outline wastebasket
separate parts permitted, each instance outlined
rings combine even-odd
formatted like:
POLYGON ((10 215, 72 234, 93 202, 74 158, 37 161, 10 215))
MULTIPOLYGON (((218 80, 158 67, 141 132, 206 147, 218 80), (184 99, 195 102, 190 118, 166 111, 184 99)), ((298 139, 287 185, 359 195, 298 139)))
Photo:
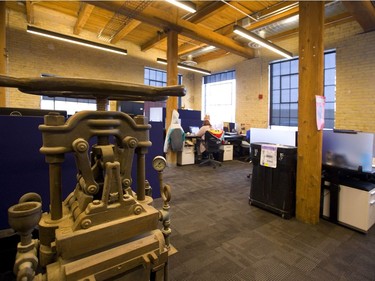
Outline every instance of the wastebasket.
POLYGON ((253 169, 250 192, 249 199, 249 204, 256 206, 280 215, 284 218, 288 219, 295 215, 296 168, 297 148, 293 146, 280 145, 267 143, 251 143, 251 158, 253 165, 253 169))

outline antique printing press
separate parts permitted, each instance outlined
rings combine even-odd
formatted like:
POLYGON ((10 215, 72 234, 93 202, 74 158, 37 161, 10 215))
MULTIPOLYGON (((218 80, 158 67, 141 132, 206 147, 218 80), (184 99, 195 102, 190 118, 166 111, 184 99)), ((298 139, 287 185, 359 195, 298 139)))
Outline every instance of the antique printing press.
POLYGON ((82 111, 75 114, 66 121, 63 116, 51 113, 45 116, 44 123, 38 127, 42 133, 43 145, 40 150, 49 166, 50 190, 50 211, 42 214, 42 205, 40 196, 35 193, 28 193, 20 198, 19 203, 9 208, 8 213, 10 226, 20 234, 21 240, 17 247, 17 253, 14 269, 18 281, 35 280, 61 281, 66 280, 138 280, 168 280, 168 257, 177 251, 169 244, 170 226, 169 209, 170 187, 163 183, 162 172, 166 164, 165 159, 160 156, 154 157, 153 164, 159 175, 159 180, 163 202, 163 209, 159 211, 152 206, 152 198, 146 187, 145 170, 145 155, 151 145, 149 138, 150 126, 144 116, 131 117, 125 113, 105 111, 109 100, 138 100, 157 101, 164 100, 171 96, 182 96, 186 93, 182 86, 174 86, 161 88, 116 82, 84 79, 50 77, 40 78, 17 78, 0 76, 0 87, 16 87, 24 93, 59 97, 92 98, 97 100, 97 111, 82 111), (62 201, 62 164, 66 153, 74 153, 77 169, 76 186, 66 199, 62 201), (136 192, 131 188, 134 184, 131 175, 132 165, 135 156, 137 164, 136 192), (33 239, 31 233, 37 225, 39 230, 39 239, 33 239), (97 138, 97 144, 89 145, 92 138, 97 138), (158 221, 162 222, 162 229, 158 228, 158 221))

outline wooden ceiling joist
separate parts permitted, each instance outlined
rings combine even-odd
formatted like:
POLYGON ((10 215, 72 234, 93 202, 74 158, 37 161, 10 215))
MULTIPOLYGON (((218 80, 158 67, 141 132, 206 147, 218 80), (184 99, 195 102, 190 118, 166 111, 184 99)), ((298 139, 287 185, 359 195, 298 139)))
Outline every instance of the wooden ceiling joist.
MULTIPOLYGON (((212 2, 199 9, 196 13, 192 14, 191 16, 186 18, 186 20, 193 23, 197 23, 201 22, 209 17, 213 14, 218 13, 227 6, 224 3, 220 1, 215 1, 213 2, 212 2)), ((231 1, 226 1, 229 2, 231 1)))
POLYGON ((114 44, 121 40, 122 39, 133 30, 138 26, 142 23, 141 22, 137 20, 132 20, 124 26, 121 30, 119 30, 111 40, 110 43, 114 44))
POLYGON ((27 22, 30 24, 34 24, 34 16, 33 3, 30 1, 26 1, 26 14, 27 22))
POLYGON ((150 49, 163 42, 167 39, 167 35, 164 33, 160 32, 157 36, 153 38, 141 46, 141 50, 144 51, 146 51, 150 49))
POLYGON ((94 6, 91 5, 86 3, 81 3, 81 6, 79 11, 78 16, 76 23, 74 27, 73 33, 76 35, 78 35, 81 31, 83 27, 86 23, 91 14, 93 9, 94 9, 94 6))
POLYGON ((375 7, 372 3, 371 1, 342 1, 342 2, 347 9, 352 15, 355 19, 360 25, 364 31, 365 32, 367 32, 375 30, 375 7))
MULTIPOLYGON (((237 55, 247 58, 254 58, 254 50, 244 47, 232 39, 216 33, 208 29, 181 19, 177 19, 169 14, 149 6, 148 8, 135 15, 134 18, 145 23, 164 29, 169 29, 174 30, 180 34, 195 40, 220 48, 237 55)), ((95 1, 89 3, 95 6, 120 14, 127 16, 129 12, 124 8, 121 7, 121 3, 114 1, 95 1)))
MULTIPOLYGON (((225 4, 223 2, 219 1, 215 1, 206 5, 200 9, 189 17, 184 20, 186 20, 195 24, 200 22, 211 16, 214 12, 215 13, 219 12, 221 9, 225 8, 225 4)), ((146 51, 161 43, 166 40, 166 36, 167 35, 163 34, 161 35, 159 34, 141 46, 141 51, 146 51)))

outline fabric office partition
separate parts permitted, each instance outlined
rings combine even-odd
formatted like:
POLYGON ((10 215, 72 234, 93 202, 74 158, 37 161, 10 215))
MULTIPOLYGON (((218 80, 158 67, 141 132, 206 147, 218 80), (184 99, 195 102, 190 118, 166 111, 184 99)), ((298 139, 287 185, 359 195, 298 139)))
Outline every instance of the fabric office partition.
MULTIPOLYGON (((17 203, 20 197, 28 192, 35 192, 42 196, 43 211, 47 211, 49 204, 49 168, 44 156, 39 151, 42 145, 42 136, 37 127, 44 122, 42 117, 4 116, 0 116, 0 129, 1 133, 0 144, 0 188, 1 192, 0 209, 0 229, 9 228, 7 215, 7 211, 9 207, 17 203)), ((63 194, 63 199, 72 191, 75 186, 76 176, 76 169, 74 159, 72 155, 67 155, 62 166, 63 180, 62 178, 63 194)))

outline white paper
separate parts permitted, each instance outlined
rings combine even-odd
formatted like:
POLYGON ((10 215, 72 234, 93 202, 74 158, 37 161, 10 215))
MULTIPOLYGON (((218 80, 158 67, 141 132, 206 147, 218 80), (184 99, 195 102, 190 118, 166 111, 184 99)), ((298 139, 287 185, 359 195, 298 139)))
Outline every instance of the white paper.
POLYGON ((324 125, 325 119, 324 121, 325 111, 325 97, 323 96, 316 95, 316 116, 317 128, 318 130, 322 130, 324 129, 324 125))
POLYGON ((277 166, 277 146, 275 145, 262 145, 261 148, 261 152, 260 163, 263 167, 264 166, 272 168, 276 168, 277 166))

